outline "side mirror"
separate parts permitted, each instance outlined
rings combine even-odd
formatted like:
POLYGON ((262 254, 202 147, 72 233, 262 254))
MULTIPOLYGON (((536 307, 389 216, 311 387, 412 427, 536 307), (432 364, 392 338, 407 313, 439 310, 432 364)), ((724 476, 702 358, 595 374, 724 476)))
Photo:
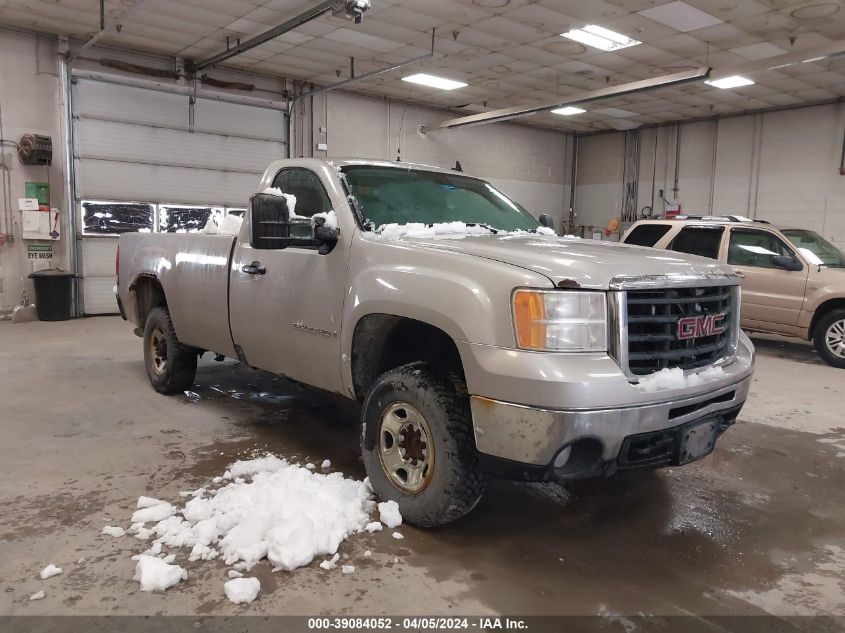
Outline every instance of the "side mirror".
POLYGON ((778 268, 790 271, 799 271, 803 269, 803 265, 794 257, 790 255, 777 255, 773 257, 773 265, 778 268))
POLYGON ((313 218, 294 215, 290 215, 285 197, 269 194, 260 193, 251 196, 249 206, 249 240, 252 247, 258 249, 282 249, 292 246, 311 248, 317 248, 321 254, 329 253, 338 241, 339 231, 334 214, 316 214, 313 218), (334 220, 328 224, 329 217, 334 220))
POLYGON ((287 240, 290 236, 290 218, 286 198, 269 194, 259 193, 252 196, 249 201, 249 242, 252 247, 258 249, 272 249, 285 248, 287 240))
POLYGON ((554 230, 554 221, 551 215, 544 213, 539 216, 539 221, 541 225, 550 229, 554 230))

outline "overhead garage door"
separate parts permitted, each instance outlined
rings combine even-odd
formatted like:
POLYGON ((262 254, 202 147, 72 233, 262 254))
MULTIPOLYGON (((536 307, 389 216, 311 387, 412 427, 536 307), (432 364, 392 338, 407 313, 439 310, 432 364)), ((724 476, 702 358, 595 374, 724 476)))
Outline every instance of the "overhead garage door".
POLYGON ((79 78, 74 85, 74 155, 76 180, 77 212, 81 214, 81 309, 84 314, 115 313, 117 308, 112 291, 114 283, 114 260, 118 234, 125 231, 192 230, 202 226, 208 214, 242 210, 269 162, 284 157, 284 116, 280 110, 197 98, 191 118, 188 96, 79 78))

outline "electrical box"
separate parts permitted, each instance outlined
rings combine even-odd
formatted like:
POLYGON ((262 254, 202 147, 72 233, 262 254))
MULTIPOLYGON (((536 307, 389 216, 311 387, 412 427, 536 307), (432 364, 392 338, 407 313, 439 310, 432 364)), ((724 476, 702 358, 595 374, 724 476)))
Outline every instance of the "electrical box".
POLYGON ((18 155, 21 162, 25 165, 51 165, 52 161, 52 140, 50 136, 26 133, 22 136, 19 142, 18 155))
POLYGON ((43 210, 39 207, 37 199, 29 198, 18 199, 21 216, 22 237, 26 240, 55 240, 60 238, 59 228, 60 210, 56 209, 43 210))

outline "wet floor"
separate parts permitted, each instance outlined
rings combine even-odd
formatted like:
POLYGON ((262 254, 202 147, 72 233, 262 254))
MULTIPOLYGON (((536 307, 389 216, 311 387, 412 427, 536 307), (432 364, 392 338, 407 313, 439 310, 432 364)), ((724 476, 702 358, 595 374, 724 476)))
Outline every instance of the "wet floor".
POLYGON ((216 562, 185 563, 190 579, 164 594, 142 594, 132 580, 132 555, 146 548, 138 540, 99 536, 102 525, 125 525, 139 494, 177 500, 179 491, 198 488, 239 458, 266 451, 300 462, 330 459, 334 468, 359 479, 365 475, 357 451, 357 405, 233 363, 203 362, 191 393, 168 398, 154 393, 145 380, 139 342, 119 319, 103 318, 59 324, 0 325, 0 376, 6 437, 0 452, 0 614, 187 614, 374 613, 646 615, 845 615, 845 421, 837 425, 844 374, 819 363, 807 346, 762 340, 751 412, 723 437, 712 457, 682 468, 640 472, 566 485, 531 485, 495 480, 477 509, 463 521, 430 531, 403 526, 404 541, 393 540, 388 532, 353 536, 339 550, 357 569, 354 575, 329 574, 313 566, 290 573, 271 573, 266 561, 256 569, 263 588, 258 602, 239 608, 221 595, 226 567, 216 562), (36 573, 50 561, 66 568, 63 575, 40 582, 36 573), (794 406, 771 405, 795 389, 794 406), (48 598, 28 603, 27 597, 43 587, 48 598))

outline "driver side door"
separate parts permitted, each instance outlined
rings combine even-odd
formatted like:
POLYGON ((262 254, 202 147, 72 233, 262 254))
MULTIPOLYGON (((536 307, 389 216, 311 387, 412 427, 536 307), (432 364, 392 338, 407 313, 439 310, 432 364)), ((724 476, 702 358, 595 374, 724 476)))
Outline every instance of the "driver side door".
MULTIPOLYGON (((291 244, 283 248, 257 248, 243 232, 233 252, 230 288, 230 317, 232 336, 242 359, 249 364, 330 391, 343 392, 340 371, 340 327, 346 277, 346 256, 348 241, 341 239, 329 253, 321 254, 316 246, 291 244)), ((288 212, 307 217, 332 210, 330 199, 318 175, 308 168, 290 167, 278 171, 272 186, 296 197, 295 207, 288 212)))

